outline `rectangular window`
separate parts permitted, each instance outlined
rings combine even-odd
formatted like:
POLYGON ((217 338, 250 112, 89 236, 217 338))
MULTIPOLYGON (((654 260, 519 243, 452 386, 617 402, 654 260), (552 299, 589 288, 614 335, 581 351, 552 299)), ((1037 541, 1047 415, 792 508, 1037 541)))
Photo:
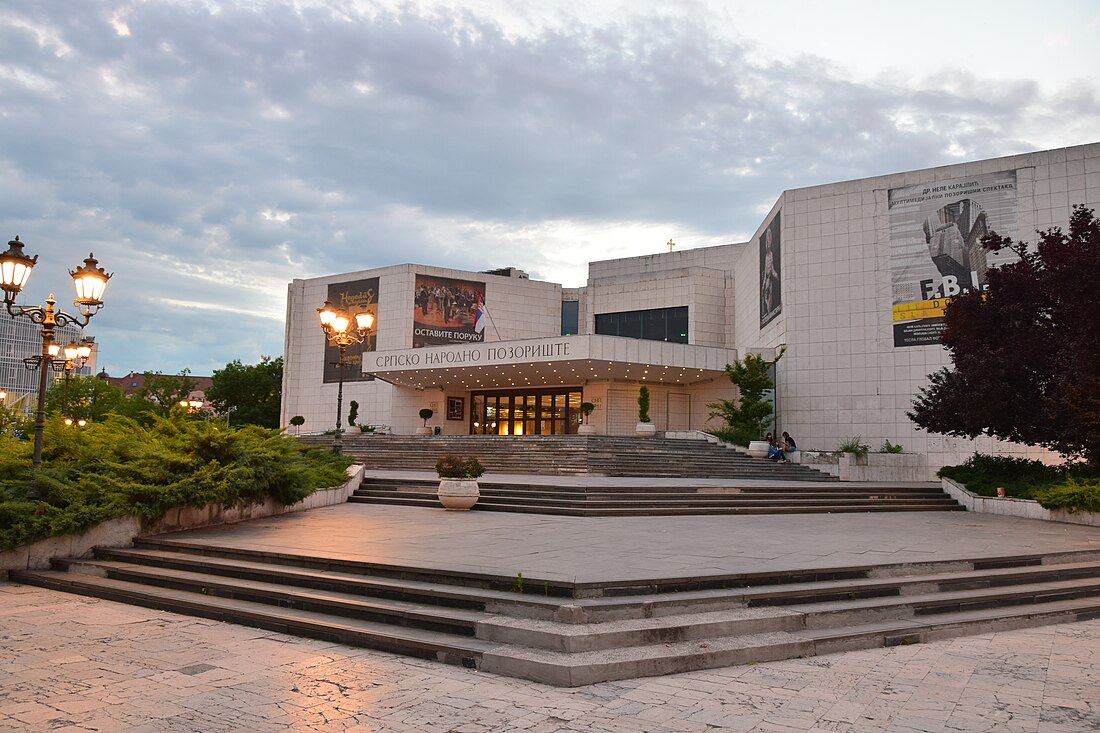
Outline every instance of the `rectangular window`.
POLYGON ((563 301, 561 309, 561 335, 576 335, 579 331, 579 302, 575 301, 563 301))
POLYGON ((595 314, 595 334, 616 336, 646 340, 664 341, 678 343, 688 343, 688 328, 689 318, 687 306, 678 307, 602 314, 595 314))

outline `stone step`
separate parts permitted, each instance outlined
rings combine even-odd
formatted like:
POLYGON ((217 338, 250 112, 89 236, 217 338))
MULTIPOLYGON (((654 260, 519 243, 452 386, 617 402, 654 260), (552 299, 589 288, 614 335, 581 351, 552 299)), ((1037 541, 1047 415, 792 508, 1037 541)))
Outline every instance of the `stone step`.
MULTIPOLYGON (((476 455, 490 472, 586 475, 693 477, 752 477, 791 480, 836 480, 812 468, 751 458, 738 451, 705 441, 675 440, 659 437, 646 440, 609 436, 378 436, 345 435, 343 451, 371 468, 392 469, 430 470, 439 456, 445 453, 476 455)), ((300 439, 314 445, 327 444, 331 439, 324 436, 307 436, 300 439)))
POLYGON ((1022 628, 1055 623, 1068 623, 1100 617, 1100 599, 1079 599, 1075 600, 948 614, 929 620, 904 619, 817 630, 784 631, 574 653, 507 647, 484 653, 479 669, 533 680, 553 685, 571 687, 607 681, 818 655, 848 650, 924 642, 996 630, 1022 628))
MULTIPOLYGON (((536 495, 522 497, 514 496, 504 497, 482 494, 476 505, 482 509, 525 506, 530 507, 586 509, 597 511, 604 509, 674 508, 682 510, 737 507, 772 507, 780 509, 793 509, 817 507, 847 508, 856 507, 910 507, 917 508, 929 506, 958 509, 958 504, 947 497, 882 499, 867 497, 775 499, 713 498, 688 498, 682 497, 623 499, 589 499, 545 497, 536 495)), ((361 503, 393 503, 397 500, 433 501, 436 497, 434 493, 357 492, 352 496, 361 503)))
POLYGON ((528 578, 523 593, 501 589, 519 580, 496 575, 389 565, 154 538, 139 541, 152 547, 101 551, 97 560, 56 560, 56 571, 12 571, 14 581, 452 663, 564 686, 884 645, 909 643, 998 629, 1100 617, 1100 552, 1007 556, 914 565, 844 567, 645 581, 545 584, 545 595, 535 595, 540 580, 528 578))
POLYGON ((17 581, 48 588, 260 628, 273 631, 467 666, 476 667, 483 653, 500 645, 470 637, 304 610, 279 607, 271 604, 202 594, 62 571, 17 571, 17 581))
POLYGON ((513 614, 542 618, 552 617, 564 604, 602 612, 644 607, 653 615, 659 607, 682 608, 676 604, 687 602, 722 603, 724 607, 789 605, 935 593, 969 591, 1100 578, 1100 553, 1095 557, 1030 556, 972 561, 973 569, 961 569, 958 562, 915 566, 874 566, 746 574, 712 577, 580 584, 526 577, 526 593, 516 592, 517 578, 286 555, 276 556, 261 551, 160 541, 145 542, 164 549, 116 549, 99 551, 102 559, 349 593, 478 610, 506 608, 513 614), (1013 561, 1018 565, 995 566, 1013 561))
MULTIPOLYGON (((668 506, 614 507, 598 508, 586 504, 582 507, 562 506, 549 506, 519 502, 503 504, 479 501, 472 510, 585 517, 610 516, 672 516, 707 515, 736 515, 865 513, 924 511, 965 511, 964 507, 957 504, 941 503, 918 505, 896 505, 879 502, 860 505, 843 505, 825 504, 802 506, 779 505, 761 506, 720 506, 710 507, 668 506)), ((378 504, 396 506, 413 506, 440 509, 438 499, 429 498, 369 497, 353 497, 348 500, 354 503, 378 504)))

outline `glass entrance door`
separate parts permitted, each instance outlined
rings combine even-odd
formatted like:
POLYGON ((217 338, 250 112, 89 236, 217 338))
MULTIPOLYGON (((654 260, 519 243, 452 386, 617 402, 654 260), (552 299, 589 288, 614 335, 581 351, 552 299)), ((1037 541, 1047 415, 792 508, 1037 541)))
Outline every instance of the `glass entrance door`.
POLYGON ((477 392, 471 393, 471 434, 514 435, 543 435, 576 433, 582 417, 580 410, 582 395, 581 389, 556 389, 549 388, 518 391, 477 392))

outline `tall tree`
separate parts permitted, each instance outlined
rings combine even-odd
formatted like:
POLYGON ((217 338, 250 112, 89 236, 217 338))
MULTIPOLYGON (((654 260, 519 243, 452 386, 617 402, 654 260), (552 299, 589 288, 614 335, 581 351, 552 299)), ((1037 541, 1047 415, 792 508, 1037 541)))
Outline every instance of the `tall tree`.
POLYGON ((1083 456, 1088 463, 1100 466, 1100 281, 1100 225, 1092 210, 1080 205, 1073 208, 1068 235, 1056 227, 1040 233, 1037 248, 992 233, 982 241, 987 250, 1012 249, 1020 259, 989 271, 988 290, 954 297, 945 310, 944 342, 954 365, 930 374, 930 385, 919 392, 907 416, 930 432, 969 437, 988 435, 1019 443, 1043 446, 1070 456, 1083 456))
POLYGON ((243 365, 240 360, 234 360, 223 369, 213 371, 211 388, 206 392, 206 396, 218 412, 229 416, 233 424, 250 424, 273 428, 278 427, 283 365, 283 357, 273 358, 264 355, 257 365, 243 365))
POLYGON ((112 385, 105 380, 92 376, 75 375, 71 377, 67 385, 64 379, 58 379, 48 390, 46 407, 48 412, 65 413, 70 417, 101 421, 109 414, 117 414, 137 418, 144 412, 155 411, 157 406, 138 395, 127 397, 121 388, 112 385))
POLYGON ((162 416, 167 416, 174 407, 182 400, 186 400, 198 385, 189 375, 189 370, 184 369, 177 375, 166 375, 159 372, 145 372, 143 385, 138 394, 143 399, 154 404, 156 412, 162 416))
POLYGON ((747 354, 745 358, 726 365, 725 370, 728 378, 739 389, 738 401, 722 400, 707 405, 711 410, 710 416, 720 418, 724 421, 733 441, 740 445, 745 445, 762 437, 765 431, 772 423, 772 404, 764 398, 765 392, 775 386, 768 372, 784 355, 786 349, 781 349, 773 360, 769 360, 758 354, 747 354))

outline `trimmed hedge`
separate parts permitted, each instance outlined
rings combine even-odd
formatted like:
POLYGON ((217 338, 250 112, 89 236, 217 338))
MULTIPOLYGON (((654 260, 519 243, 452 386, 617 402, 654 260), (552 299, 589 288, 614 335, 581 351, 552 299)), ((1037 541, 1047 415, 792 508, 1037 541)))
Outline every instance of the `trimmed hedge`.
POLYGON ((1005 456, 990 456, 977 453, 961 465, 942 467, 936 475, 952 479, 966 486, 968 490, 983 496, 996 496, 997 487, 1005 488, 1005 496, 1036 500, 1046 509, 1088 510, 1100 513, 1100 471, 1085 464, 1068 464, 1060 467, 1043 464, 1039 461, 1005 456))

